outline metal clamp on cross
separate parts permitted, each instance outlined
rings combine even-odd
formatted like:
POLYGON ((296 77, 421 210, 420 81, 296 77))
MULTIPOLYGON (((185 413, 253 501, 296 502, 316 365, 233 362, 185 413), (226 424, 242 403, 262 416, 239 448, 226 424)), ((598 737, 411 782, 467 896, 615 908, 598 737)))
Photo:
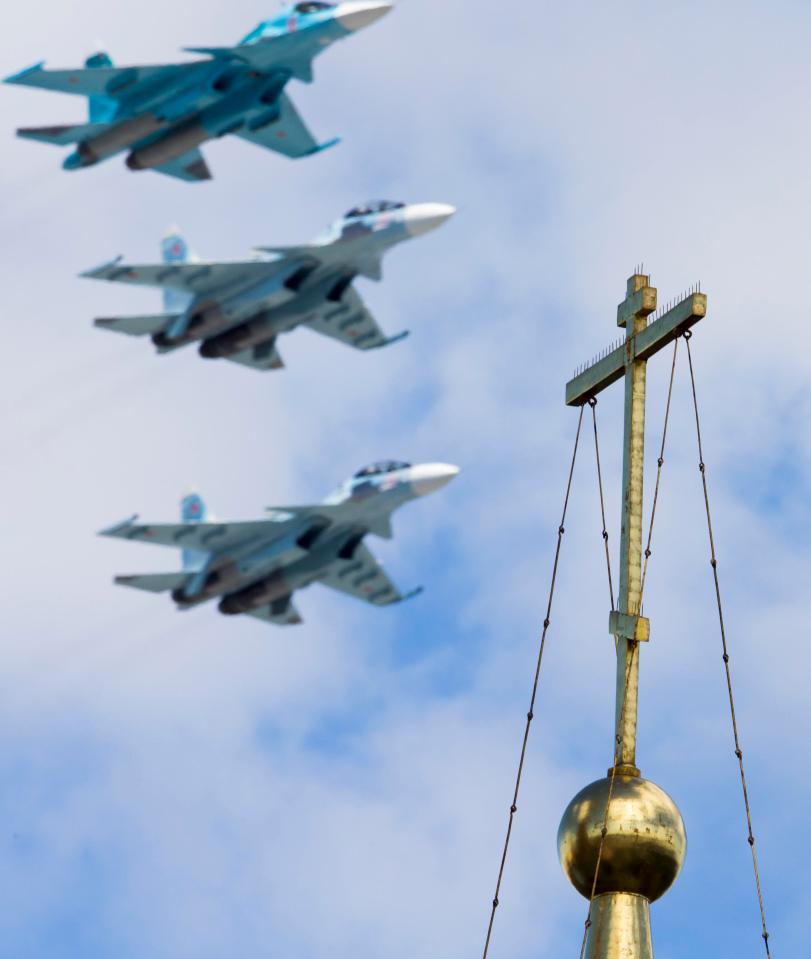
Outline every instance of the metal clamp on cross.
POLYGON ((615 723, 615 740, 618 744, 616 764, 617 771, 638 775, 636 756, 639 656, 630 653, 649 638, 649 623, 641 615, 643 494, 646 375, 647 360, 686 331, 706 315, 707 297, 695 287, 657 314, 657 290, 649 285, 649 277, 640 271, 628 278, 626 298, 617 308, 617 325, 627 331, 624 340, 609 348, 580 370, 566 386, 566 403, 570 406, 581 406, 620 378, 625 377, 623 484, 618 608, 609 621, 609 629, 617 638, 617 673, 615 723))

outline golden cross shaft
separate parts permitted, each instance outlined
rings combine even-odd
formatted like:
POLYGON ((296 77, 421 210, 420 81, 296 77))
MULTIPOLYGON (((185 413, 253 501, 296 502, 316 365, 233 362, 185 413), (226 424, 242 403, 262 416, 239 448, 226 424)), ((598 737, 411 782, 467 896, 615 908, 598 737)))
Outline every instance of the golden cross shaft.
POLYGON ((617 310, 617 325, 626 329, 625 342, 604 355, 573 378, 566 386, 566 404, 579 407, 619 379, 625 376, 625 399, 619 589, 616 609, 610 617, 609 631, 617 637, 617 667, 615 721, 616 762, 618 771, 637 776, 636 756, 639 656, 628 656, 636 644, 649 638, 649 625, 641 616, 642 543, 646 364, 648 359, 675 339, 706 315, 707 297, 695 288, 649 322, 657 307, 657 290, 649 285, 650 276, 636 273, 628 279, 626 297, 617 310))

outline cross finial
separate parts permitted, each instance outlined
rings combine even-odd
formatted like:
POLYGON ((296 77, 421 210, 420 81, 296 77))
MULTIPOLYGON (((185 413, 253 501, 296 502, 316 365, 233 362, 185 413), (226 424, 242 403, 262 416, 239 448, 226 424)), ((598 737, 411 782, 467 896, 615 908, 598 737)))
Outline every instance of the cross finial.
POLYGON ((617 315, 617 326, 624 328, 628 325, 628 321, 635 317, 645 317, 655 311, 657 302, 657 290, 649 285, 650 276, 640 272, 635 272, 627 281, 625 300, 618 306, 617 315))

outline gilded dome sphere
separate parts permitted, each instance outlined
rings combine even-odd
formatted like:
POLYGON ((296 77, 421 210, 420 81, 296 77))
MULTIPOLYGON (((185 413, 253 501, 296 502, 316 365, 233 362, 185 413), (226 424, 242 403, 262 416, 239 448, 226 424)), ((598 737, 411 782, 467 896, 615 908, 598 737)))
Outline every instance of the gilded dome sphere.
MULTIPOLYGON (((595 894, 614 892, 638 893, 652 902, 663 895, 675 880, 682 866, 686 850, 686 835, 681 815, 673 800, 658 786, 644 779, 617 775, 615 779, 595 894)), ((590 898, 611 780, 607 778, 593 782, 576 795, 565 811, 558 832, 558 852, 564 872, 578 891, 586 898, 590 898)))

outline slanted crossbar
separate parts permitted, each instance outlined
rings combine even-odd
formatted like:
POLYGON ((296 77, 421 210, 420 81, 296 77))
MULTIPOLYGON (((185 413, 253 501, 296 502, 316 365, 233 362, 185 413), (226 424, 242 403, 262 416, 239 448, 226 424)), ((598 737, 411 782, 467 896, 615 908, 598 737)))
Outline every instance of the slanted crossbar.
MULTIPOLYGON (((682 334, 706 315, 707 299, 705 294, 693 291, 640 331, 629 336, 623 343, 569 381, 566 386, 566 405, 579 407, 625 375, 626 366, 636 360, 646 360, 682 334)), ((641 292, 653 292, 653 308, 655 308, 655 290, 646 286, 641 292)))

